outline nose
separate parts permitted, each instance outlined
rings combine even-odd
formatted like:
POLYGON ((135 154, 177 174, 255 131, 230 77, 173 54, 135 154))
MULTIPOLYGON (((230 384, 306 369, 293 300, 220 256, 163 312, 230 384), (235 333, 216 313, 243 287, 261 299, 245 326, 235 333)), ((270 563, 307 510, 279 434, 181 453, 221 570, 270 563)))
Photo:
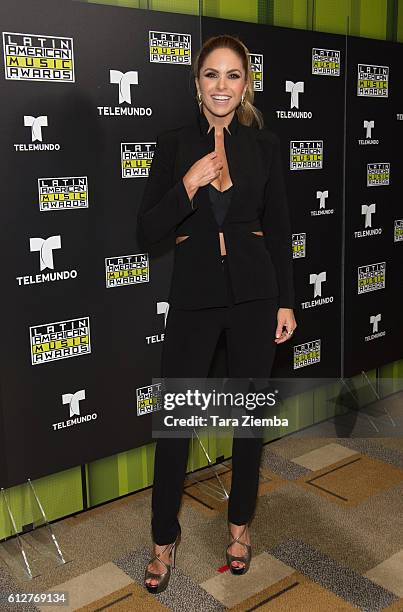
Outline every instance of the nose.
POLYGON ((217 89, 221 90, 225 89, 226 85, 225 76, 220 76, 217 82, 217 89))

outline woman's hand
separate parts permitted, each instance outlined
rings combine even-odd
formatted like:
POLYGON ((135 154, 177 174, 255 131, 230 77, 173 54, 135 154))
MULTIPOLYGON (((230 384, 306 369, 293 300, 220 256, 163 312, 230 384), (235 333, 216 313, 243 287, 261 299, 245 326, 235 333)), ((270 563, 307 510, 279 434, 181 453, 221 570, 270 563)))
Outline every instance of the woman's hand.
POLYGON ((204 186, 208 184, 218 177, 223 166, 223 162, 221 156, 215 151, 204 156, 195 162, 189 169, 182 179, 190 200, 193 198, 199 187, 204 186))
POLYGON ((284 342, 290 339, 294 331, 297 326, 294 315, 293 309, 285 308, 279 308, 277 315, 277 326, 275 334, 275 343, 279 344, 284 342), (285 327, 285 330, 282 328, 285 327))

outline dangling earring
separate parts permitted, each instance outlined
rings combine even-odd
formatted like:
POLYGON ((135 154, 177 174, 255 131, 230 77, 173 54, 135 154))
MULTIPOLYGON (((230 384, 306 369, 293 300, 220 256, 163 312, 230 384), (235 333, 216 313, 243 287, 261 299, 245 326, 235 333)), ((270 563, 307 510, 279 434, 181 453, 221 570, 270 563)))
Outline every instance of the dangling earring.
POLYGON ((241 99, 241 105, 244 106, 245 102, 245 95, 243 92, 241 99))
POLYGON ((202 97, 199 91, 197 94, 197 99, 199 107, 200 112, 202 112, 202 97))

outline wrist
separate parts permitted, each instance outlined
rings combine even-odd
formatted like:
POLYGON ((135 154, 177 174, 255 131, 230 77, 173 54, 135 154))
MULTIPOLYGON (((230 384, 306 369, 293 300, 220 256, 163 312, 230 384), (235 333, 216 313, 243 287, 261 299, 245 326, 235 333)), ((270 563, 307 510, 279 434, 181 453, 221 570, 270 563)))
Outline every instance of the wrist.
POLYGON ((191 200, 192 200, 197 191, 198 187, 194 183, 194 182, 185 175, 182 180, 188 195, 190 201, 191 200))

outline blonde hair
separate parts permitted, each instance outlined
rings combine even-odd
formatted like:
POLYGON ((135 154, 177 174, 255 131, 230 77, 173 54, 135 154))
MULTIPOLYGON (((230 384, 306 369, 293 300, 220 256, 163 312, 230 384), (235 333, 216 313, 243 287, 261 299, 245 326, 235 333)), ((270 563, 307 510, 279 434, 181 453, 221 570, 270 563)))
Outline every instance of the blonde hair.
POLYGON ((254 92, 252 74, 249 51, 242 41, 237 37, 227 34, 222 35, 214 36, 205 41, 202 47, 195 57, 193 64, 193 74, 195 78, 199 79, 200 71, 208 55, 213 51, 220 48, 228 48, 235 52, 240 58, 245 72, 247 84, 244 99, 244 103, 239 105, 236 110, 237 116, 240 123, 251 127, 255 122, 260 130, 264 127, 264 119, 261 111, 253 105, 254 97, 254 92))

